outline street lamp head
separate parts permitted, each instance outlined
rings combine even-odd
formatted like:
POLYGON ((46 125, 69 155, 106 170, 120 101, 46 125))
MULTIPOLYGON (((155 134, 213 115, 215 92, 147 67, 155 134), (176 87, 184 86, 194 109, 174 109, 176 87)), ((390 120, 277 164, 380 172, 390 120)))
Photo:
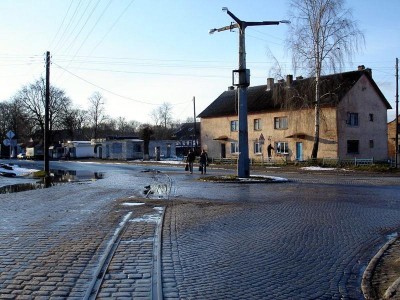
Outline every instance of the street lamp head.
POLYGON ((226 7, 222 7, 222 11, 228 11, 228 8, 226 7))
POLYGON ((209 33, 210 35, 216 32, 218 30, 215 28, 211 29, 210 28, 209 33))
POLYGON ((283 20, 279 21, 281 23, 288 24, 292 23, 288 20, 283 20))

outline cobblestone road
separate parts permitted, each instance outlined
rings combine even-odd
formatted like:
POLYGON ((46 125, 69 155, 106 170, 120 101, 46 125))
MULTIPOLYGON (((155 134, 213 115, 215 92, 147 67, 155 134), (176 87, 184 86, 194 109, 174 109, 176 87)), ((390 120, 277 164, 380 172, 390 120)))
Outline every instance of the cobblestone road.
MULTIPOLYGON (((362 274, 370 259, 387 240, 389 235, 400 231, 400 186, 398 177, 331 174, 267 173, 291 179, 287 184, 230 184, 198 182, 199 175, 190 175, 175 171, 166 171, 160 174, 134 172, 127 167, 119 167, 118 173, 108 172, 104 179, 92 183, 62 185, 43 190, 0 195, 0 299, 84 299, 99 275, 103 278, 97 299, 155 299, 154 282, 156 231, 164 211, 162 246, 162 290, 164 299, 364 299, 360 288, 362 274), (104 274, 99 273, 99 266, 116 231, 128 213, 129 217, 121 233, 115 253, 104 274), (157 185, 156 193, 145 198, 142 187, 150 183, 157 185)), ((220 171, 210 170, 211 175, 220 171)))
MULTIPOLYGON (((330 177, 313 178, 295 175, 291 183, 263 185, 218 184, 200 183, 202 190, 213 189, 215 198, 224 194, 224 201, 216 202, 198 195, 198 201, 184 202, 175 201, 167 212, 164 229, 166 238, 163 245, 163 260, 169 271, 162 273, 165 277, 164 295, 166 299, 364 299, 360 287, 362 273, 369 260, 386 241, 386 236, 400 229, 400 204, 398 178, 330 177), (175 285, 167 284, 175 281, 175 285)), ((187 191, 188 187, 184 186, 180 189, 187 191)))

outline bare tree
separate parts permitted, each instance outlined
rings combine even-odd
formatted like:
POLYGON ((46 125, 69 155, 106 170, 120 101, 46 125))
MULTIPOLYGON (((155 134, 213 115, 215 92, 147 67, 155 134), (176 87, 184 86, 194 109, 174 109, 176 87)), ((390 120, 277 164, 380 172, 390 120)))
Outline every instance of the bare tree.
POLYGON ((98 92, 95 92, 88 98, 89 102, 89 107, 88 111, 89 117, 89 121, 93 129, 93 138, 96 139, 98 138, 99 130, 100 126, 105 122, 106 118, 104 103, 104 99, 102 95, 98 92))
POLYGON ((85 127, 87 127, 87 111, 79 109, 70 109, 65 115, 64 117, 63 124, 64 129, 68 132, 68 135, 71 140, 73 140, 78 137, 79 138, 90 138, 85 136, 84 131, 85 131, 85 127))
POLYGON ((171 126, 173 118, 172 117, 172 105, 169 103, 165 102, 157 108, 152 111, 151 114, 152 117, 156 126, 163 126, 165 129, 169 126, 171 126))
POLYGON ((134 135, 137 131, 138 126, 139 128, 140 123, 136 121, 127 121, 125 117, 118 117, 116 120, 116 128, 118 132, 118 134, 123 135, 134 135))
MULTIPOLYGON (((40 130, 42 137, 44 133, 45 103, 45 81, 42 77, 34 83, 24 87, 15 95, 13 100, 22 110, 25 115, 33 125, 33 130, 40 130)), ((53 130, 62 128, 65 115, 71 104, 71 100, 66 96, 64 91, 51 85, 50 90, 49 117, 49 126, 50 132, 53 130)))
POLYGON ((0 102, 0 140, 6 139, 6 134, 10 129, 15 133, 19 139, 25 139, 29 136, 30 132, 30 126, 27 122, 26 118, 21 109, 16 103, 15 101, 7 101, 5 102, 0 102))
POLYGON ((292 60, 295 70, 300 67, 309 71, 311 76, 313 73, 315 77, 315 125, 314 142, 311 157, 316 159, 318 154, 319 141, 320 115, 320 79, 323 72, 332 70, 335 71, 343 66, 346 58, 351 58, 355 51, 360 49, 364 44, 364 38, 363 34, 357 27, 357 23, 353 20, 351 10, 345 9, 343 0, 290 0, 291 25, 287 40, 288 45, 292 52, 292 60))

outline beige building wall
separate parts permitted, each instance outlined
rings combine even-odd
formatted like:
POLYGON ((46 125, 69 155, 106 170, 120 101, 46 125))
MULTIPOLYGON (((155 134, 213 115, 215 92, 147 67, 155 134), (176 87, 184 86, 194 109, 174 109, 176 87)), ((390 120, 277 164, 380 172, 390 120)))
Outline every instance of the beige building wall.
POLYGON ((388 158, 387 135, 387 107, 364 74, 349 92, 341 101, 338 106, 338 123, 339 143, 338 156, 341 158, 373 158, 376 160, 385 160, 388 158), (358 153, 348 153, 348 140, 359 140, 359 149, 358 153), (358 126, 350 126, 347 121, 349 113, 358 113, 358 126))
MULTIPOLYGON (((388 157, 394 159, 396 154, 396 147, 395 143, 396 139, 396 117, 394 120, 389 123, 388 124, 388 157)), ((400 143, 400 138, 398 140, 400 143)), ((398 160, 400 157, 399 155, 398 160)), ((400 120, 399 123, 400 125, 400 120)))
MULTIPOLYGON (((297 111, 277 111, 253 114, 248 114, 248 125, 249 157, 258 160, 267 159, 267 148, 270 142, 275 149, 272 156, 273 159, 304 160, 310 158, 314 140, 314 109, 305 109, 297 111), (287 117, 287 128, 283 129, 275 129, 275 118, 287 117), (277 143, 287 143, 288 147, 287 153, 283 154, 276 153, 276 147, 277 143), (266 139, 261 147, 262 152, 255 152, 255 143, 259 142, 261 135, 266 139), (260 129, 255 129, 255 119, 260 125, 260 129), (301 151, 299 151, 300 143, 301 145, 301 151)), ((231 143, 238 142, 238 132, 230 129, 231 121, 238 120, 238 116, 226 116, 228 117, 210 118, 203 118, 201 121, 201 135, 202 147, 206 149, 210 157, 221 158, 224 147, 226 152, 225 157, 237 157, 237 154, 231 154, 231 143)), ((336 108, 323 108, 321 111, 319 157, 337 157, 336 108)))

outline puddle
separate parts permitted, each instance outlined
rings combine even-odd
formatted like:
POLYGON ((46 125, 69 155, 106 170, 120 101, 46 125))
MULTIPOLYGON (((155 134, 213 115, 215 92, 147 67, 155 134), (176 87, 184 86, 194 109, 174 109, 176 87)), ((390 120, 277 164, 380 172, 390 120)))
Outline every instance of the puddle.
MULTIPOLYGON (((72 182, 92 181, 104 178, 104 173, 102 172, 78 171, 70 170, 51 170, 51 186, 72 182)), ((44 179, 40 179, 37 183, 19 183, 11 185, 0 187, 0 194, 4 194, 20 192, 44 188, 44 179)))
POLYGON ((31 190, 40 189, 44 187, 42 184, 38 183, 23 183, 21 184, 8 185, 6 186, 0 187, 0 194, 5 194, 19 192, 27 191, 31 190))
POLYGON ((103 179, 104 177, 104 173, 102 172, 79 171, 72 170, 51 170, 52 177, 52 183, 74 182, 93 180, 103 179))

